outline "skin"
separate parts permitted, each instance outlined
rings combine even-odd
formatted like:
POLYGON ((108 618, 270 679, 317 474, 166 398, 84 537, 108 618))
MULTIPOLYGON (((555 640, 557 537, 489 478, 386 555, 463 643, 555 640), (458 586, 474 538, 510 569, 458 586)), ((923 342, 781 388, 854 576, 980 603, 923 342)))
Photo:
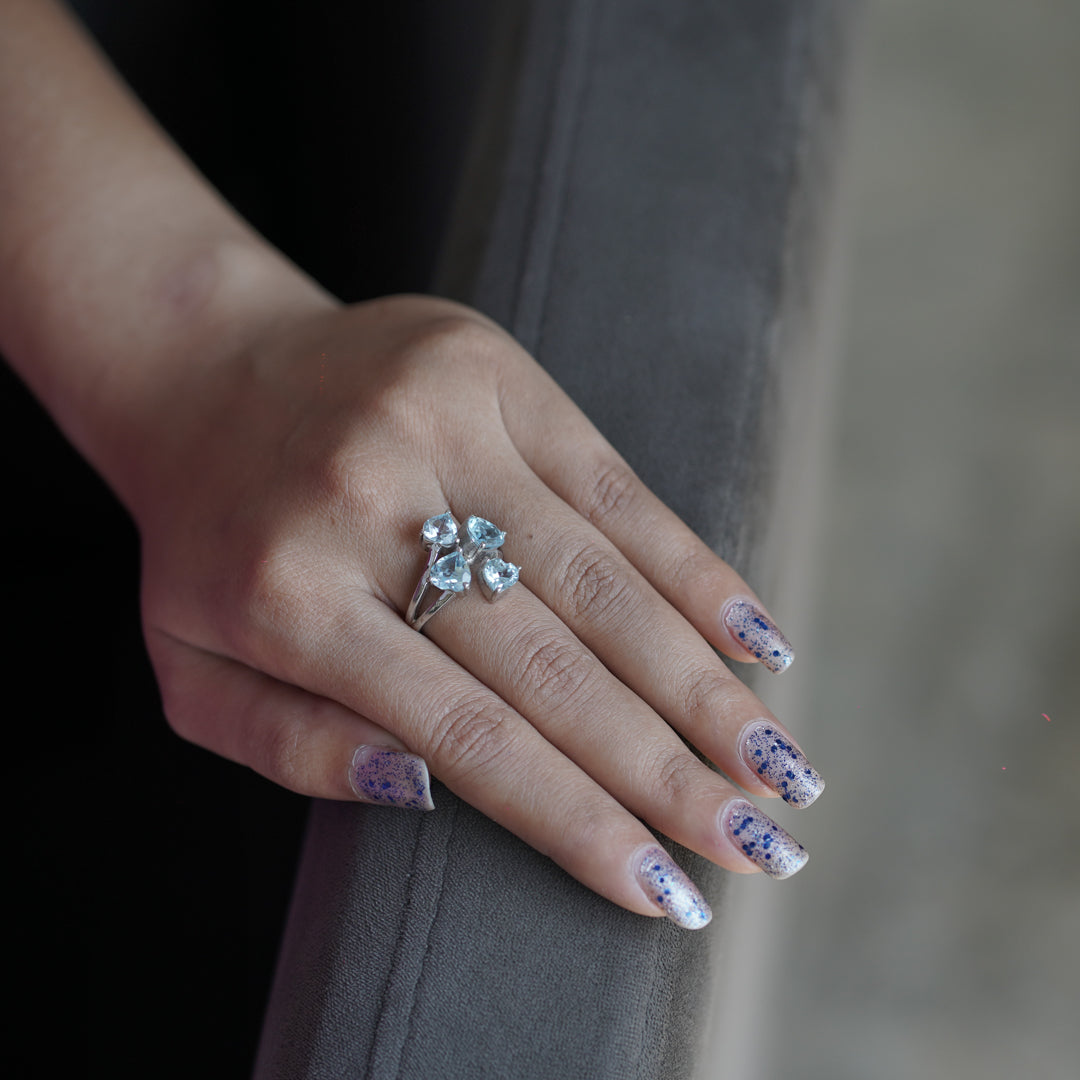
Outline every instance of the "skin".
POLYGON ((737 740, 750 721, 776 718, 718 660, 710 646, 739 661, 752 659, 722 625, 723 606, 751 589, 651 494, 540 367, 504 332, 473 310, 430 297, 403 296, 343 307, 241 222, 168 142, 60 8, 45 0, 0 1, 0 347, 77 447, 105 477, 134 517, 143 539, 143 627, 170 723, 180 735, 305 795, 351 800, 347 764, 362 742, 410 749, 449 788, 548 856, 597 893, 641 915, 659 915, 633 876, 636 854, 655 840, 639 819, 731 871, 757 872, 720 831, 717 815, 740 790, 696 760, 684 737, 751 794, 773 795, 738 757, 737 740), (471 594, 453 601, 418 635, 401 617, 425 560, 417 540, 420 523, 449 506, 460 519, 476 511, 507 531, 506 556, 523 567, 522 581, 494 606, 471 594))

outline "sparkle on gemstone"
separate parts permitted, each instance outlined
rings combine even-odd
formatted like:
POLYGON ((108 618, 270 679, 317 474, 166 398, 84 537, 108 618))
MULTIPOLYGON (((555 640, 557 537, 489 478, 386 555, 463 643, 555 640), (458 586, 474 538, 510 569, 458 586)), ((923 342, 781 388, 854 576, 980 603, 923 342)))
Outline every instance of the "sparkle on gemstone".
POLYGON ((459 551, 454 551, 436 561, 431 568, 429 581, 437 588, 454 592, 463 592, 469 585, 471 581, 471 570, 459 551))
POLYGON ((492 550, 499 548, 505 540, 506 534, 490 522, 477 516, 470 516, 466 523, 466 529, 470 538, 482 548, 492 550))
POLYGON ((518 566, 498 558, 490 558, 484 564, 481 571, 484 582, 489 589, 496 595, 508 589, 518 581, 520 571, 518 566))
POLYGON ((448 510, 447 512, 428 519, 422 527, 422 536, 425 543, 431 546, 452 547, 456 542, 459 528, 448 510))

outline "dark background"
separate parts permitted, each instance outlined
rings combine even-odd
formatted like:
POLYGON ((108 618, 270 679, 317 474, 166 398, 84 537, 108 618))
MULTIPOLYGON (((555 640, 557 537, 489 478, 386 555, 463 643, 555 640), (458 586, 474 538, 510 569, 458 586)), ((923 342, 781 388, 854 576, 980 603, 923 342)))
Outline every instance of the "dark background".
MULTIPOLYGON (((15 859, 7 875, 16 913, 9 919, 17 1003, 9 1045, 15 1076, 55 1075, 60 1067, 104 1075, 236 1077, 250 1072, 308 802, 178 739, 166 726, 138 624, 138 533, 106 487, 80 459, 6 366, 0 366, 0 423, 11 484, 3 536, 7 570, 2 584, 8 700, 5 783, 13 809, 15 859)), ((245 218, 344 300, 428 288, 457 176, 492 0, 445 3, 210 3, 175 0, 103 3, 74 4, 124 75, 178 143, 245 218)))

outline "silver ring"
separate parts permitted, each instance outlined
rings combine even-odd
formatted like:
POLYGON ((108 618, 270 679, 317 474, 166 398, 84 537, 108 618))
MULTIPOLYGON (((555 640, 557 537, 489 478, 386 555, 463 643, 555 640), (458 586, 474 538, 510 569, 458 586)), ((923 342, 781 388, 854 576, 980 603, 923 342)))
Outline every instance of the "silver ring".
POLYGON ((418 631, 451 600, 469 589, 475 574, 484 595, 489 601, 497 600, 518 581, 520 568, 504 560, 499 552, 507 535, 488 520, 473 515, 467 518, 463 531, 449 510, 428 520, 422 526, 420 537, 422 545, 428 549, 428 561, 414 592, 406 613, 406 622, 418 631), (422 601, 432 588, 440 594, 424 609, 422 601))

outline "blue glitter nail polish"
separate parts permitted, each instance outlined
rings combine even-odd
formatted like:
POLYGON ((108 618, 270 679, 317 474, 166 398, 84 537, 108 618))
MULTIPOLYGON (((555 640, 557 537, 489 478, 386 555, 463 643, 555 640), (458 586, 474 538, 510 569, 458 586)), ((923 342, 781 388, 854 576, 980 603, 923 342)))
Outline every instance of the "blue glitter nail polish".
POLYGON ((737 600, 730 604, 724 615, 724 621, 735 638, 765 667, 773 673, 783 672, 792 663, 794 656, 791 644, 777 627, 757 606, 746 600, 737 600))
POLYGON ((761 722, 751 726, 743 737, 742 755, 745 762, 762 780, 792 806, 804 808, 810 805, 824 790, 824 781, 802 753, 770 723, 761 722))
POLYGON ((712 917, 711 909, 694 884, 664 849, 653 845, 642 853, 637 870, 638 881, 649 900, 662 910, 667 917, 681 927, 688 929, 698 929, 707 925, 712 917))
POLYGON ((425 761, 417 755, 376 746, 362 745, 354 752, 349 773, 350 784, 357 797, 363 802, 419 810, 433 810, 428 770, 425 761))
POLYGON ((770 818, 746 800, 734 800, 721 813, 721 826, 727 835, 743 854, 770 876, 779 879, 790 877, 806 865, 809 855, 803 847, 770 818))

